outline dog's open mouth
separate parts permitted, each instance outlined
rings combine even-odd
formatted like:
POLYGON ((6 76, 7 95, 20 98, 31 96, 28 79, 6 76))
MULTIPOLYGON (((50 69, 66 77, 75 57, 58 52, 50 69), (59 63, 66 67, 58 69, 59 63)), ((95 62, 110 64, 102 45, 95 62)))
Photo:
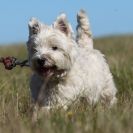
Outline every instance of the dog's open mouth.
POLYGON ((59 78, 64 77, 66 75, 66 71, 62 69, 58 70, 56 66, 51 66, 47 67, 41 67, 37 69, 39 70, 37 70, 40 75, 45 77, 49 77, 53 76, 59 78))
POLYGON ((56 70, 56 66, 51 66, 49 67, 42 67, 38 68, 38 71, 40 75, 48 77, 46 76, 52 76, 56 70))

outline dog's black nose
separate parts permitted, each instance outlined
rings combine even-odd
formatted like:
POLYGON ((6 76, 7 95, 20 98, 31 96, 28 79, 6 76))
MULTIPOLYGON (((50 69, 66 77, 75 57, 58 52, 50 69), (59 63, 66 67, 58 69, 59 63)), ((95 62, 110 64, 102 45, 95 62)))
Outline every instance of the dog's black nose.
POLYGON ((45 62, 45 59, 37 59, 37 63, 41 66, 44 66, 45 62))

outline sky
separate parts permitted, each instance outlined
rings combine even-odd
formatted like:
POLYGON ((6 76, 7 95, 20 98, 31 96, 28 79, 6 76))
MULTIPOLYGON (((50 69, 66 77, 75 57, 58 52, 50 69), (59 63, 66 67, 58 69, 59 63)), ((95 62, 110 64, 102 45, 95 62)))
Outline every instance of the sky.
POLYGON ((0 0, 0 44, 4 44, 22 42, 26 42, 28 38, 28 22, 31 17, 35 17, 46 24, 52 24, 53 22, 60 13, 65 12, 74 30, 76 27, 76 16, 77 12, 81 9, 84 9, 87 13, 89 17, 92 31, 94 37, 98 37, 111 35, 122 34, 133 34, 133 0, 0 0))

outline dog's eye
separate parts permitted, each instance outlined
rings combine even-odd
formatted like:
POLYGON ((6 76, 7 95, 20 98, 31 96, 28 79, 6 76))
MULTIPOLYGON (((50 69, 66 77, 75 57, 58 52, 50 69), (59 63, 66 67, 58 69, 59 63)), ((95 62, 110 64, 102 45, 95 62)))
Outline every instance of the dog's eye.
POLYGON ((52 50, 54 50, 54 51, 58 49, 58 47, 54 46, 53 45, 52 50))

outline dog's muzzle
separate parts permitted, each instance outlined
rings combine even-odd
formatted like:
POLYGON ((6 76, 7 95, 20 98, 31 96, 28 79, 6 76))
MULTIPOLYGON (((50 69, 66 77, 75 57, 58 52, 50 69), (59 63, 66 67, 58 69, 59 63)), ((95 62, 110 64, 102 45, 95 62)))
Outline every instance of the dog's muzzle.
POLYGON ((37 59, 37 62, 40 67, 43 67, 45 64, 46 59, 37 59))
POLYGON ((37 59, 33 59, 33 69, 40 75, 44 77, 49 77, 53 76, 57 78, 61 78, 65 76, 66 76, 67 73, 66 70, 60 69, 58 69, 54 62, 54 61, 51 60, 46 58, 35 58, 37 59))

